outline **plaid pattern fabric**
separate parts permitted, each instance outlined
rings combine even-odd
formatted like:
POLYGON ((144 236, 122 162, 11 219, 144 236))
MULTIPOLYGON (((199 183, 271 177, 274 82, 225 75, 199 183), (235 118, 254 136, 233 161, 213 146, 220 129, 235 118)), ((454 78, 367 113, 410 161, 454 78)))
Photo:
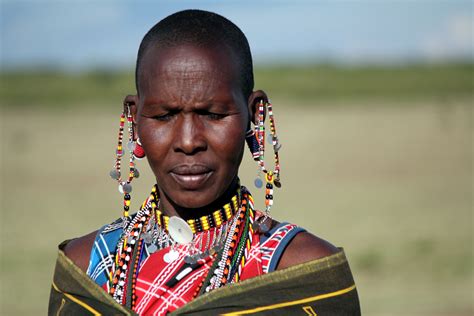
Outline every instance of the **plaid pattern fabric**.
MULTIPOLYGON (((141 255, 140 266, 135 289, 137 297, 135 312, 148 315, 164 315, 185 305, 194 299, 196 290, 207 275, 212 264, 212 257, 206 258, 203 265, 189 273, 176 284, 170 287, 169 283, 179 272, 184 263, 184 257, 182 253, 176 260, 170 263, 165 262, 164 257, 169 251, 169 247, 151 254, 145 248, 141 255)), ((287 245, 296 234, 304 230, 292 224, 282 223, 271 230, 261 239, 259 233, 254 233, 248 259, 241 271, 240 276, 241 281, 274 271, 283 251, 287 245)), ((86 274, 108 293, 109 277, 113 267, 117 245, 123 232, 132 220, 134 215, 130 218, 120 219, 113 223, 102 228, 97 235, 91 253, 89 267, 86 274)), ((203 236, 198 234, 196 242, 203 236)))

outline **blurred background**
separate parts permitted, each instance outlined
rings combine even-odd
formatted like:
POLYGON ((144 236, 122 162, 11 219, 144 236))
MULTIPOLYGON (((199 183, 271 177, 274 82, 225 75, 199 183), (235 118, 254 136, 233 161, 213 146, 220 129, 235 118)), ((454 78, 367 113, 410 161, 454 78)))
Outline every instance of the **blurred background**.
MULTIPOLYGON (((273 100, 279 134, 282 139, 282 190, 276 194, 273 217, 299 224, 318 235, 345 249, 353 270, 364 315, 473 315, 473 309, 473 70, 473 1, 192 1, 2 1, 0 15, 1 55, 0 88, 1 164, 0 315, 38 315, 46 313, 57 245, 63 240, 83 235, 121 216, 121 198, 108 174, 113 164, 121 105, 124 95, 134 93, 134 64, 139 43, 147 30, 162 18, 181 9, 198 8, 220 13, 236 23, 248 37, 255 60, 256 88, 265 90, 273 100)), ((142 178, 135 180, 132 203, 137 209, 153 185, 153 177, 146 161, 139 162, 142 178)), ((261 206, 263 193, 251 186, 257 170, 248 153, 241 168, 242 183, 247 184, 261 206)))

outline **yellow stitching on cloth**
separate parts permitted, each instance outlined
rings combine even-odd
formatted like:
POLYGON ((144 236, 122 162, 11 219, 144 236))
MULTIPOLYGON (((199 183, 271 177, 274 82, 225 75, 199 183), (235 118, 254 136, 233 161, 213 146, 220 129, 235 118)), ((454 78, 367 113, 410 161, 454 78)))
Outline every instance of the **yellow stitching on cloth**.
POLYGON ((281 303, 265 306, 252 309, 235 312, 227 313, 222 315, 232 316, 233 315, 241 315, 246 314, 257 313, 262 311, 274 309, 291 306, 310 302, 324 299, 344 294, 350 292, 356 288, 355 284, 350 287, 333 292, 314 296, 303 299, 292 301, 281 303))
POLYGON ((61 293, 74 302, 83 307, 95 315, 101 315, 98 311, 93 308, 80 300, 76 298, 70 294, 63 292, 58 288, 54 282, 53 281, 52 285, 55 290, 60 293, 61 293))

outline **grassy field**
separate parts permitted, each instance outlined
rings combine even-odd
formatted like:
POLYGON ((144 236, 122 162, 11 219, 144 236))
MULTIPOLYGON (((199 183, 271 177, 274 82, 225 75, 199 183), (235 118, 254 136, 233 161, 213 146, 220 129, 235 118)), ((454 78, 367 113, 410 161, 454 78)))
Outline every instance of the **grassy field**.
MULTIPOLYGON (((343 246, 350 261, 358 288, 364 315, 471 315, 473 311, 473 239, 472 230, 473 128, 472 79, 465 77, 461 86, 438 91, 434 83, 426 89, 431 93, 412 92, 398 98, 387 92, 354 96, 338 92, 335 97, 312 98, 280 93, 272 97, 282 140, 282 190, 276 194, 274 217, 296 223, 339 246, 343 246)), ((12 101, 3 84, 1 115, 1 202, 1 315, 45 315, 56 252, 55 246, 65 239, 85 234, 120 216, 121 201, 114 182, 107 176, 112 164, 122 95, 129 92, 118 87, 101 93, 83 86, 87 80, 81 78, 77 93, 65 97, 64 108, 59 100, 46 101, 59 92, 53 88, 35 105, 32 100, 41 93, 40 88, 26 95, 23 101, 12 101), (115 99, 105 101, 105 97, 114 94, 115 99)), ((132 203, 136 208, 154 183, 146 162, 140 162, 142 177, 136 181, 132 203)), ((241 169, 242 182, 248 184, 260 206, 263 194, 250 186, 257 169, 247 154, 241 169)), ((455 82, 457 76, 433 79, 433 81, 455 82)), ((58 87, 74 79, 56 80, 58 87)), ((263 72, 257 82, 269 80, 263 72)), ((279 90, 272 85, 269 90, 279 90)))
MULTIPOLYGON (((439 99, 445 102, 454 97, 470 97, 474 88, 473 74, 474 63, 460 63, 458 64, 432 65, 411 65, 387 67, 378 66, 354 67, 342 67, 334 65, 314 65, 267 67, 257 67, 255 74, 256 87, 263 88, 275 100, 285 99, 299 102, 320 104, 327 101, 336 101, 340 104, 349 105, 355 100, 377 99, 400 101, 419 99, 439 99)), ((123 94, 134 92, 134 76, 132 70, 122 71, 101 71, 66 74, 50 70, 0 73, 0 98, 2 106, 17 107, 43 106, 61 108, 96 106, 104 106, 121 103, 123 94)))

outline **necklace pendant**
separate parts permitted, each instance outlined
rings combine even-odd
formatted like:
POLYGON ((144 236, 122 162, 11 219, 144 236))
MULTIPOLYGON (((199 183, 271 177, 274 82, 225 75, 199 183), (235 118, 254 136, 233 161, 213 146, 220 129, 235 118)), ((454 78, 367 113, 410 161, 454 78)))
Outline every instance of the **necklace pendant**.
POLYGON ((186 255, 184 259, 184 262, 190 264, 195 264, 199 259, 199 255, 186 255))
POLYGON ((210 253, 212 255, 213 255, 221 250, 223 246, 221 243, 218 243, 218 244, 211 248, 210 253))
POLYGON ((156 244, 149 244, 151 245, 147 245, 147 249, 150 254, 151 254, 157 251, 158 250, 158 246, 157 248, 156 244))
POLYGON ((181 218, 176 216, 173 216, 169 218, 168 230, 171 238, 175 241, 180 244, 186 244, 190 243, 193 239, 193 233, 187 222, 185 221, 181 218))
POLYGON ((254 230, 259 231, 261 233, 265 233, 269 231, 269 227, 268 226, 265 222, 264 220, 260 222, 254 222, 252 226, 254 230))
POLYGON ((143 241, 147 244, 151 244, 153 240, 153 235, 149 232, 147 232, 142 235, 142 237, 143 241))

